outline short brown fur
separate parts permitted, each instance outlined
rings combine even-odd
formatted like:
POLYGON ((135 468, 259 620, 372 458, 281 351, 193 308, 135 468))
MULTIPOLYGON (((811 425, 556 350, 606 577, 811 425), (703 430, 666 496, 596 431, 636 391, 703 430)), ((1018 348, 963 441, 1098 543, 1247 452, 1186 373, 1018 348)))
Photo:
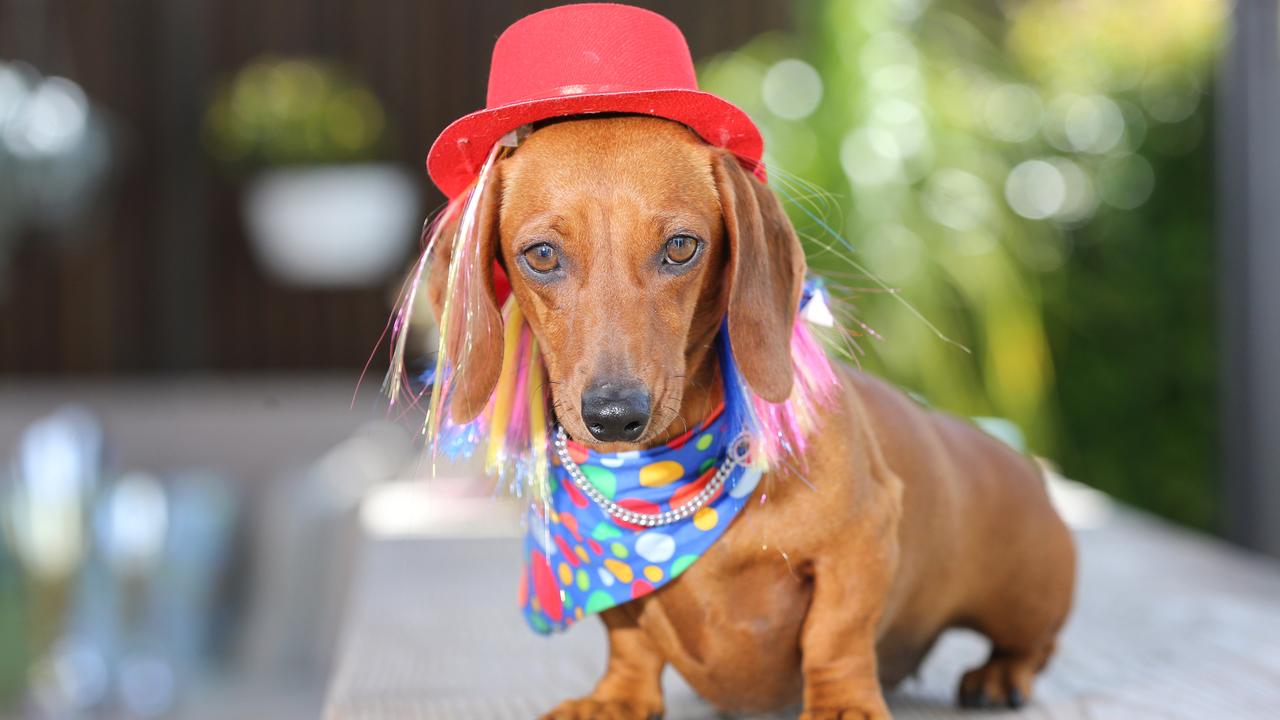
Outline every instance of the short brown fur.
MULTIPOLYGON (((767 504, 751 503, 712 549, 679 578, 652 594, 602 613, 609 640, 608 669, 590 696, 562 703, 545 718, 649 718, 663 713, 660 672, 671 663, 705 699, 724 710, 766 710, 802 702, 802 718, 888 718, 882 692, 913 672, 943 629, 963 626, 983 632, 994 644, 989 662, 962 677, 958 694, 968 705, 1017 704, 1030 697, 1032 678, 1046 663, 1071 604, 1075 562, 1071 535, 1049 503, 1043 479, 1034 464, 962 420, 926 411, 881 380, 841 367, 842 389, 811 441, 804 480, 781 470, 766 477, 767 504)), ((564 120, 538 130, 496 168, 498 178, 485 199, 481 243, 505 265, 546 362, 557 419, 575 439, 609 451, 660 444, 705 417, 723 398, 712 340, 727 312, 731 341, 745 379, 758 395, 774 401, 787 397, 793 380, 787 345, 805 266, 799 243, 775 196, 722 151, 704 144, 680 125, 650 117, 564 120), (625 373, 642 381, 652 394, 653 418, 636 444, 597 444, 586 431, 578 406, 584 387, 602 373, 625 373), (689 271, 677 276, 655 273, 655 257, 674 232, 703 238, 705 250, 689 271), (550 284, 521 269, 517 256, 533 242, 553 242, 566 268, 563 277, 550 284)), ((480 411, 497 377, 495 335, 487 326, 463 364, 469 398, 454 415, 462 420, 480 411)), ((438 312, 444 290, 443 262, 432 262, 428 293, 438 312)), ((498 312, 492 294, 475 316, 491 326, 498 312)))

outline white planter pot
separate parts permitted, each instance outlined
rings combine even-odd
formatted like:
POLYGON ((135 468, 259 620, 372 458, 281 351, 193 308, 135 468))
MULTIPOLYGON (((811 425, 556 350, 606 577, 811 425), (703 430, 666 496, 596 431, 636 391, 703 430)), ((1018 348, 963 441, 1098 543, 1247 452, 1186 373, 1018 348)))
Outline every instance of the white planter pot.
POLYGON ((408 251, 419 238, 421 220, 418 187, 413 176, 397 165, 365 164, 270 170, 259 175, 247 186, 242 207, 256 261, 274 278, 289 285, 313 287, 356 287, 377 285, 404 267, 408 251))

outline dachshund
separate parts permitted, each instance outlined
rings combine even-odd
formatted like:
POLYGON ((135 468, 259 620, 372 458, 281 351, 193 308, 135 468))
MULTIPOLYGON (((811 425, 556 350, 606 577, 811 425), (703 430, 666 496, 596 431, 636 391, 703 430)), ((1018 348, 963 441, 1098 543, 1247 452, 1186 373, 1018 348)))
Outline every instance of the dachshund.
MULTIPOLYGON (((1075 568, 1073 538, 1051 504, 1038 466, 966 421, 927 410, 880 379, 840 365, 837 398, 826 407, 804 453, 804 477, 787 468, 773 469, 753 492, 769 492, 761 510, 741 514, 704 557, 664 588, 601 613, 608 637, 608 668, 589 696, 560 703, 545 719, 660 718, 664 708, 660 675, 670 663, 702 697, 724 711, 769 711, 801 703, 804 719, 889 718, 883 692, 914 672, 944 629, 973 628, 992 641, 988 660, 959 679, 961 705, 1018 707, 1030 698, 1033 678, 1047 663, 1072 602, 1075 568)), ((494 167, 494 178, 480 190, 478 249, 503 267, 543 356, 556 418, 572 439, 604 452, 659 446, 705 418, 724 398, 714 341, 725 317, 742 378, 756 395, 772 403, 787 400, 794 382, 789 341, 807 267, 800 241, 773 193, 726 151, 706 144, 682 124, 635 114, 559 119, 538 127, 494 167), (589 432, 582 399, 604 386, 636 388, 650 399, 629 436, 589 432)), ((502 323, 490 274, 485 272, 486 301, 469 313, 472 342, 455 386, 454 417, 471 418, 484 407, 499 377, 502 323)), ((445 228, 427 271, 428 298, 439 317, 453 233, 445 228)))

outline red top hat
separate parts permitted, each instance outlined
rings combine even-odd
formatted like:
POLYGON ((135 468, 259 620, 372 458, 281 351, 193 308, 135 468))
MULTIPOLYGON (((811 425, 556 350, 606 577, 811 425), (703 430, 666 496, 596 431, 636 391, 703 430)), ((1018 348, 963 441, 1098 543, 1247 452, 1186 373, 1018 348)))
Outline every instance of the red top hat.
POLYGON ((646 114, 683 123, 709 143, 733 152, 763 180, 763 139, 745 112, 715 95, 699 91, 689 50, 680 29, 663 16, 644 9, 618 4, 580 4, 557 7, 532 14, 511 25, 497 40, 492 56, 486 108, 451 123, 434 142, 427 159, 428 174, 450 199, 462 193, 474 179, 492 146, 507 133, 529 123, 551 118, 605 112, 646 114))

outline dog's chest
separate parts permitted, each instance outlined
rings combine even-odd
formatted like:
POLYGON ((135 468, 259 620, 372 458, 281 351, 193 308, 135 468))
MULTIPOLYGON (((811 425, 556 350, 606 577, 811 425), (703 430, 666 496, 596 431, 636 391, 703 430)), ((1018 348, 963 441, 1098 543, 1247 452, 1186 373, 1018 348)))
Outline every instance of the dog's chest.
POLYGON ((698 693, 722 709, 747 710, 778 706, 795 700, 800 688, 799 639, 812 588, 784 550, 763 540, 767 528, 748 512, 680 579, 646 599, 638 609, 637 621, 679 672, 698 693))

